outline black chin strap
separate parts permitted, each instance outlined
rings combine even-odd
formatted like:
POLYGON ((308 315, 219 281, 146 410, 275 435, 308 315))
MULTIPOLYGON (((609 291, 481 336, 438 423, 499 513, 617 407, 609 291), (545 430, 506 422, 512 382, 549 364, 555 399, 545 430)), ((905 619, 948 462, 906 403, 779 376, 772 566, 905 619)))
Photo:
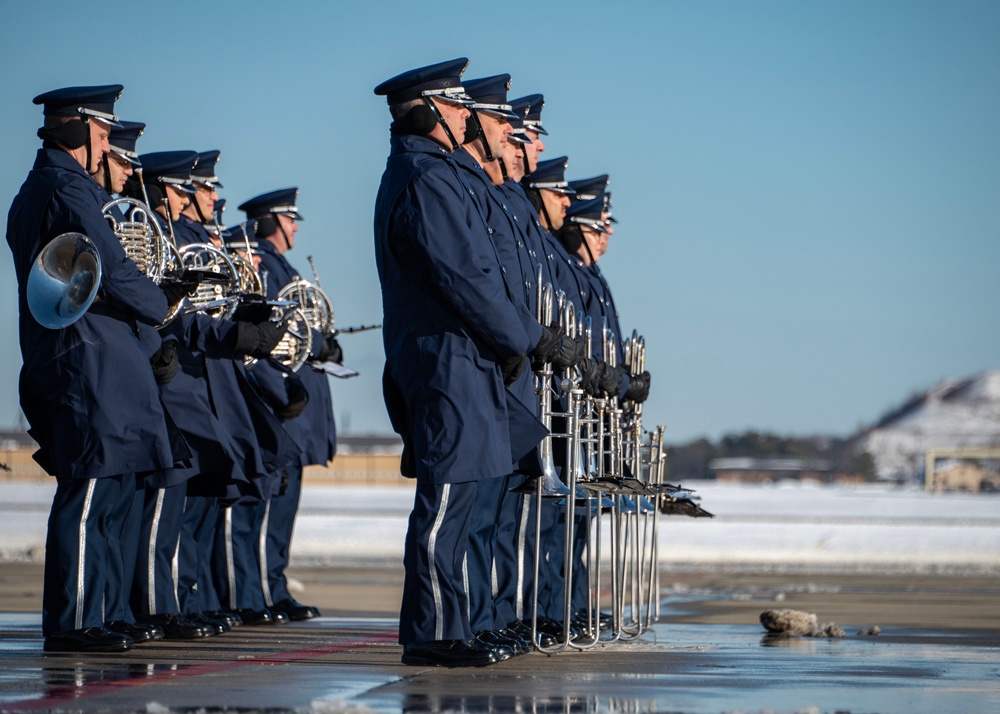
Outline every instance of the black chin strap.
POLYGON ((424 96, 423 98, 437 118, 438 123, 442 126, 452 146, 452 151, 458 150, 459 146, 451 130, 440 111, 430 96, 424 96))
POLYGON ((113 194, 112 185, 110 174, 110 162, 107 154, 105 154, 102 159, 104 171, 104 184, 103 188, 105 189, 109 196, 113 194))
POLYGON ((581 230, 581 235, 583 239, 581 243, 583 248, 585 249, 590 259, 590 265, 595 265, 597 261, 596 261, 590 248, 586 237, 581 230))
POLYGON ((475 124, 478 136, 483 146, 484 156, 486 163, 494 162, 495 158, 488 142, 477 110, 472 109, 471 114, 475 124))
POLYGON ((90 132, 89 119, 84 116, 80 119, 87 126, 86 157, 86 169, 87 173, 96 179, 96 175, 100 167, 91 172, 92 153, 92 137, 90 132))
POLYGON ((501 156, 498 161, 501 171, 503 182, 505 183, 510 179, 504 160, 501 156))
POLYGON ((284 241, 286 245, 286 252, 292 249, 288 236, 281 224, 276 214, 272 214, 274 217, 277 224, 278 231, 280 232, 284 241))
POLYGON ((541 206, 540 211, 544 217, 547 225, 547 228, 550 233, 555 231, 554 225, 548 212, 541 194, 541 190, 539 190, 538 193, 541 206))
MULTIPOLYGON (((196 212, 200 220, 198 221, 203 224, 208 222, 200 207, 200 203, 197 199, 197 193, 192 199, 192 202, 195 206, 196 212)), ((196 186, 196 191, 198 190, 196 186)))

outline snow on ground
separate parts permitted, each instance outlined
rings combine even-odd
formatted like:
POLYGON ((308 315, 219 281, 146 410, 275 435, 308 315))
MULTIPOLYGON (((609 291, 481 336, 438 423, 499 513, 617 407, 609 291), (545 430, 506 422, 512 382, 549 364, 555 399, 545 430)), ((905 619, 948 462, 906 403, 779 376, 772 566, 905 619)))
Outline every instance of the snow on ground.
MULTIPOLYGON (((660 557, 666 563, 684 567, 769 568, 922 571, 926 570, 1000 572, 1000 496, 963 494, 928 495, 918 490, 880 487, 852 488, 801 485, 745 486, 688 482, 703 498, 701 505, 718 516, 714 519, 694 519, 676 516, 660 519, 660 557)), ((305 484, 292 551, 292 561, 302 564, 399 564, 413 490, 406 488, 374 488, 305 484)), ((40 559, 44 551, 45 523, 55 483, 33 484, 0 482, 0 560, 40 559)))

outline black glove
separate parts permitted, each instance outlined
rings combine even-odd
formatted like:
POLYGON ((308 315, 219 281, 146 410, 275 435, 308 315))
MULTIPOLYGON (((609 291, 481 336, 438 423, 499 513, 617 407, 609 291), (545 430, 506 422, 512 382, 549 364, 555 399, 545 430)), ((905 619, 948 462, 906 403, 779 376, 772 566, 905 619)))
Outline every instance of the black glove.
POLYGON ((163 279, 159 285, 165 296, 170 307, 173 307, 186 297, 193 295, 196 291, 199 284, 196 279, 189 277, 174 277, 170 276, 163 279))
POLYGON ((325 337, 323 345, 318 358, 319 362, 333 362, 339 364, 343 364, 343 352, 341 347, 335 336, 331 334, 325 337))
POLYGON ((156 384, 162 386, 170 382, 176 374, 178 367, 177 343, 173 339, 162 343, 160 347, 153 355, 150 359, 150 363, 156 384))
POLYGON ((542 325, 543 333, 532 353, 535 364, 551 362, 554 369, 561 370, 574 366, 580 360, 581 344, 556 329, 542 325))
POLYGON ((503 358, 498 362, 503 376, 504 386, 509 386, 517 381, 523 373, 527 363, 526 355, 522 354, 513 357, 503 358))
POLYGON ((637 375, 630 375, 630 382, 625 392, 624 399, 638 403, 642 403, 648 398, 650 385, 650 373, 645 371, 637 375))
POLYGON ((602 363, 600 373, 599 382, 600 390, 609 396, 617 397, 620 392, 623 378, 623 369, 619 366, 612 367, 606 363, 602 363))
POLYGON ((600 397, 600 381, 601 363, 587 357, 583 357, 578 364, 581 375, 580 388, 589 395, 596 397, 600 397))
POLYGON ((263 301, 257 300, 242 302, 237 307, 232 319, 241 322, 249 322, 255 324, 259 324, 269 321, 272 313, 272 307, 263 301))
POLYGON ((267 357, 285 334, 288 328, 287 323, 274 323, 269 321, 259 324, 255 324, 248 322, 238 322, 236 344, 234 350, 236 354, 260 358, 267 357))
POLYGON ((283 419, 290 419, 300 416, 308 402, 308 393, 302 382, 299 378, 290 376, 286 379, 287 405, 280 407, 275 410, 276 415, 283 419))

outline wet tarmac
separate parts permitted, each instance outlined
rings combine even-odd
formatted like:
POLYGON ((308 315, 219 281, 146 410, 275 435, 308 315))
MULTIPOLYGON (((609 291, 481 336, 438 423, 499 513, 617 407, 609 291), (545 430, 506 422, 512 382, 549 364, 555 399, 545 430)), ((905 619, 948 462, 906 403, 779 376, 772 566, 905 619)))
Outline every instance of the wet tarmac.
POLYGON ((159 641, 116 655, 44 654, 38 615, 0 614, 0 711, 66 711, 213 712, 217 711, 488 712, 906 712, 1000 712, 1000 632, 892 628, 873 638, 768 640, 756 625, 660 624, 636 643, 616 643, 586 651, 547 656, 535 653, 482 669, 419 668, 401 665, 394 621, 379 619, 326 618, 283 626, 248 627, 198 642, 159 641))

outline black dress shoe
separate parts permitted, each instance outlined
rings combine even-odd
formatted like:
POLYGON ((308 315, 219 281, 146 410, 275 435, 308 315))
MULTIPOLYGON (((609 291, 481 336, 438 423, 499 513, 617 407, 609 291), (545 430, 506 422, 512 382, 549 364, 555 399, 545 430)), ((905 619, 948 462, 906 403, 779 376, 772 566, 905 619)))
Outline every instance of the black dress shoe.
POLYGON ((442 640, 438 641, 421 641, 405 645, 402 660, 403 664, 419 666, 473 667, 486 666, 498 662, 499 658, 494 648, 475 640, 442 640))
POLYGON ((511 643, 515 651, 515 655, 519 655, 526 654, 532 650, 532 646, 530 640, 523 637, 509 628, 505 628, 498 631, 498 634, 508 639, 511 643))
POLYGON ((153 625, 131 623, 126 621, 110 621, 105 623, 105 628, 113 632, 131 637, 135 645, 156 640, 163 639, 165 635, 164 631, 159 626, 153 625))
MULTIPOLYGON (((588 615, 586 610, 579 610, 574 614, 573 623, 585 630, 589 628, 588 615)), ((602 632, 612 629, 612 615, 609 613, 599 613, 599 627, 602 632)))
POLYGON ((157 625, 163 630, 166 639, 197 639, 210 636, 215 634, 214 629, 200 625, 179 614, 157 614, 138 618, 141 624, 157 625))
POLYGON ((512 641, 493 630, 483 630, 476 633, 475 634, 477 640, 491 647, 496 651, 498 658, 502 661, 508 660, 517 654, 512 641))
POLYGON ((77 630, 73 630, 46 637, 44 643, 44 651, 49 652, 121 652, 131 649, 134 641, 128 636, 111 631, 103 627, 94 627, 77 630))
POLYGON ((286 624, 290 621, 288 615, 281 611, 265 608, 260 610, 244 609, 239 609, 235 610, 242 620, 243 624, 250 626, 259 625, 263 625, 286 624))
MULTIPOLYGON (((565 634, 565 625, 563 621, 547 618, 538 618, 537 627, 539 630, 554 636, 558 642, 563 642, 565 634)), ((575 624, 571 620, 569 628, 569 639, 572 641, 583 635, 583 628, 575 624)))
POLYGON ((212 629, 216 635, 220 635, 232 630, 226 621, 210 617, 203 613, 186 614, 185 617, 196 624, 212 629))
POLYGON ((311 619, 320 616, 320 611, 314 606, 303 605, 290 598, 281 601, 274 604, 270 609, 280 611, 286 614, 291 621, 301 621, 311 619))
MULTIPOLYGON (((532 644, 530 621, 520 620, 516 620, 507 625, 510 630, 532 644)), ((544 631, 538 626, 537 633, 538 645, 545 648, 550 648, 558 644, 558 639, 552 634, 544 631)))
POLYGON ((203 614, 214 620, 220 620, 226 622, 231 628, 235 628, 241 626, 243 622, 239 615, 234 611, 217 610, 215 611, 208 611, 203 614))

